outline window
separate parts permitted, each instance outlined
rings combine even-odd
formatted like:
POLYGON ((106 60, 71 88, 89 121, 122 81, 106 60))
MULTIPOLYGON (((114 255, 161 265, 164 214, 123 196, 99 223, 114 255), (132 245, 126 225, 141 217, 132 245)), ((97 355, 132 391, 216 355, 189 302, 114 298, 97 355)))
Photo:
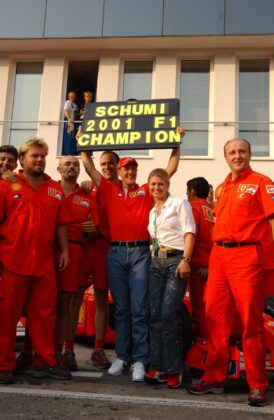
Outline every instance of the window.
POLYGON ((124 74, 123 93, 123 100, 132 99, 142 100, 151 99, 152 70, 153 62, 137 62, 133 61, 131 62, 125 62, 124 74))
MULTIPOLYGON (((126 61, 124 69, 123 92, 123 100, 134 99, 140 100, 144 100, 151 99, 152 76, 152 72, 153 64, 151 61, 126 61)), ((149 156, 149 150, 147 149, 145 150, 130 150, 130 155, 149 156)), ((122 156, 128 155, 128 151, 125 150, 118 153, 122 156)))
MULTIPOLYGON (((80 121, 83 117, 83 113, 87 102, 96 101, 96 95, 98 71, 99 64, 98 60, 86 60, 80 61, 69 61, 68 66, 68 73, 66 94, 62 106, 62 119, 65 118, 63 113, 65 101, 68 99, 68 93, 73 91, 76 95, 75 102, 78 109, 75 116, 76 120, 80 121), (84 96, 85 92, 89 94, 84 96)), ((79 154, 77 151, 77 144, 75 136, 78 130, 80 123, 75 123, 73 127, 74 129, 72 132, 68 133, 68 128, 66 124, 61 124, 60 137, 62 133, 62 139, 59 143, 61 146, 59 150, 59 154, 66 155, 75 155, 79 154)))
POLYGON ((209 118, 209 85, 210 65, 210 61, 181 61, 181 77, 180 84, 181 88, 180 93, 180 121, 182 121, 187 134, 185 138, 182 141, 182 156, 208 156, 208 124, 207 122, 209 118))
POLYGON ((253 156, 260 157, 266 157, 270 155, 269 144, 269 127, 268 123, 264 124, 259 122, 269 122, 269 60, 240 60, 239 89, 239 136, 247 139, 251 143, 253 156))
POLYGON ((9 143, 18 148, 22 144, 30 137, 34 137, 37 135, 37 131, 39 114, 40 96, 43 67, 43 63, 35 63, 18 63, 16 69, 16 73, 14 93, 12 115, 12 119, 13 121, 11 125, 9 143))

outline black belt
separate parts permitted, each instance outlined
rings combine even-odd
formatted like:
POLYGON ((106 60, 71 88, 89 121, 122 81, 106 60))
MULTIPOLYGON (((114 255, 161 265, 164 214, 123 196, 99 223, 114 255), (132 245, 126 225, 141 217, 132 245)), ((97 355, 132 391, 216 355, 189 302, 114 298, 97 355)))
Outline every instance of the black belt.
POLYGON ((230 248, 240 247, 245 246, 251 245, 255 245, 258 243, 252 242, 234 242, 220 241, 216 241, 215 244, 216 244, 223 247, 230 248))
POLYGON ((81 245, 83 243, 81 241, 73 240, 69 240, 69 244, 70 243, 81 245))
POLYGON ((171 257, 181 255, 182 257, 183 253, 181 250, 180 250, 168 250, 166 251, 167 257, 171 257))
POLYGON ((142 240, 144 241, 127 241, 129 242, 123 241, 111 241, 110 245, 113 246, 128 247, 132 248, 133 247, 145 246, 149 246, 149 241, 148 241, 142 240))
POLYGON ((183 251, 179 250, 162 250, 160 248, 152 258, 158 258, 163 259, 175 257, 181 256, 182 257, 183 255, 183 251))

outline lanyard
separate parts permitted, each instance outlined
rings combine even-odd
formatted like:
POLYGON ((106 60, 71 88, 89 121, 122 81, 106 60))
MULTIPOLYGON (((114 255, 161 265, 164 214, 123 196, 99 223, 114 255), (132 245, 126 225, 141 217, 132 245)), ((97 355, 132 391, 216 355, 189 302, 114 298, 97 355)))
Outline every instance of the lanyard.
POLYGON ((157 216, 157 209, 155 204, 155 215, 153 224, 154 228, 154 234, 152 240, 152 244, 153 256, 158 256, 159 244, 157 237, 157 222, 156 224, 157 216))
POLYGON ((157 238, 157 208, 155 203, 155 215, 153 224, 154 230, 154 238, 158 239, 157 238))

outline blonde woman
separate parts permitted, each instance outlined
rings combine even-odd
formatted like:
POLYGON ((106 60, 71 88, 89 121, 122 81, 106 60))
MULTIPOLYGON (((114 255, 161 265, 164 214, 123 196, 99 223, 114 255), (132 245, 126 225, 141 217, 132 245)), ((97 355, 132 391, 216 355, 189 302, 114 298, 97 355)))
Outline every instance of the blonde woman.
POLYGON ((152 259, 150 267, 149 282, 150 335, 151 343, 151 354, 150 365, 151 369, 145 376, 145 381, 149 383, 166 382, 169 388, 177 388, 182 385, 183 354, 181 305, 187 286, 188 279, 190 272, 190 263, 195 240, 195 224, 189 203, 185 199, 173 197, 169 192, 169 174, 163 169, 154 169, 150 174, 148 180, 150 193, 154 199, 155 204, 150 212, 148 229, 152 240, 152 259))

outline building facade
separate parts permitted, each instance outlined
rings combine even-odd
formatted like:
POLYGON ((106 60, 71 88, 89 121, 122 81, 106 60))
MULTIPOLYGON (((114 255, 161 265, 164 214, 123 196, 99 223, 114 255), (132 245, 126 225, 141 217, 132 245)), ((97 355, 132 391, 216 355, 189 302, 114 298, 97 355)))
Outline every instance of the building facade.
MULTIPOLYGON (((176 196, 185 194, 187 179, 197 176, 205 176, 215 187, 221 182, 228 171, 223 158, 223 144, 234 136, 246 137, 252 144, 253 152, 252 168, 274 178, 274 1, 267 0, 77 0, 0 0, 0 143, 18 146, 30 136, 43 137, 51 147, 46 170, 53 178, 58 178, 56 167, 62 150, 64 102, 68 91, 76 90, 78 105, 81 106, 83 91, 92 91, 97 101, 114 101, 132 98, 143 99, 180 98, 180 120, 188 132, 182 142, 180 167, 172 182, 172 191, 176 196)), ((130 151, 139 161, 139 183, 145 182, 151 169, 166 166, 169 152, 165 150, 130 151)), ((94 157, 98 164, 98 152, 94 157)), ((122 155, 130 153, 123 150, 122 155)))

